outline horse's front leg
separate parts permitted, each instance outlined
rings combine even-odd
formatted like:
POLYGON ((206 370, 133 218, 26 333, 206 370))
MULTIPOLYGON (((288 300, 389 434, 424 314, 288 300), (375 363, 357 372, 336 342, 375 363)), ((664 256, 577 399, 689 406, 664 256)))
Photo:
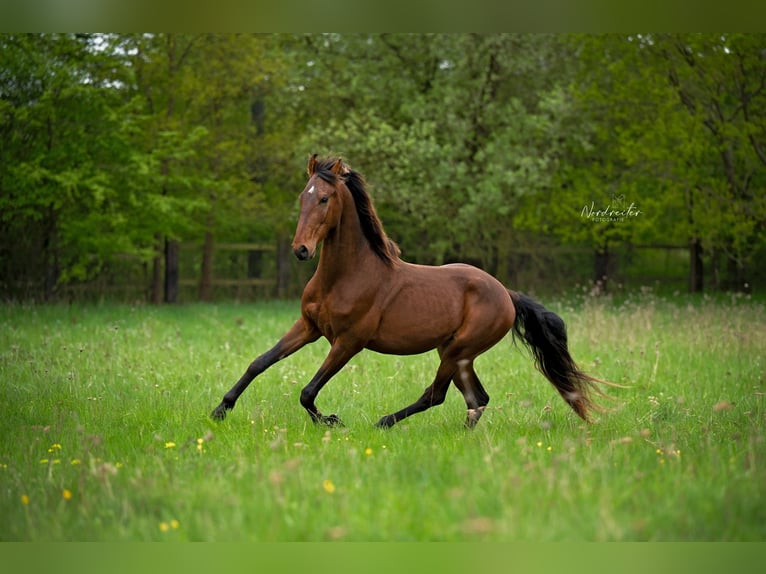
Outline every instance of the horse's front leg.
POLYGON ((224 419, 228 411, 232 409, 240 396, 254 379, 257 376, 275 363, 295 352, 307 344, 317 340, 320 335, 315 326, 302 318, 297 321, 293 326, 280 340, 275 346, 255 359, 237 382, 224 396, 222 402, 211 412, 211 417, 218 420, 224 419))
POLYGON ((343 424, 335 413, 328 416, 322 415, 315 405, 315 400, 318 394, 325 384, 356 354, 364 347, 360 345, 349 345, 337 339, 333 344, 327 357, 320 368, 312 379, 302 390, 300 397, 301 404, 307 411, 315 423, 322 423, 332 426, 343 424))

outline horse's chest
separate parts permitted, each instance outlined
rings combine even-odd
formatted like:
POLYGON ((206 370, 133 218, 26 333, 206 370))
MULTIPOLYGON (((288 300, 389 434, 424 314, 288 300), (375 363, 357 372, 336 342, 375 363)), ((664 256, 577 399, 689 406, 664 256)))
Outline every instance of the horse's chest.
POLYGON ((335 338, 335 334, 338 329, 337 321, 329 311, 323 307, 318 311, 315 322, 318 328, 325 338, 332 343, 335 338))
POLYGON ((364 336, 363 331, 367 330, 365 326, 369 321, 370 317, 368 310, 356 302, 333 296, 327 296, 322 301, 306 307, 307 313, 323 336, 332 343, 338 336, 353 332, 355 336, 364 336))

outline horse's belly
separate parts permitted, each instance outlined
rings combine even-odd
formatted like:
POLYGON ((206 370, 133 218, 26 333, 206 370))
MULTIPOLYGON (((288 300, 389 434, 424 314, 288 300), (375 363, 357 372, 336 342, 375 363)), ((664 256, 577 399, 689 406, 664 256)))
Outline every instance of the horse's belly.
POLYGON ((462 305, 459 299, 448 300, 430 299, 403 299, 388 307, 382 317, 376 335, 367 343, 367 348, 380 353, 405 355, 422 353, 443 345, 451 339, 462 322, 462 305))
POLYGON ((380 338, 372 340, 367 344, 366 348, 376 352, 394 355, 413 355, 427 352, 441 345, 445 340, 441 339, 414 338, 408 337, 403 339, 387 338, 380 338))

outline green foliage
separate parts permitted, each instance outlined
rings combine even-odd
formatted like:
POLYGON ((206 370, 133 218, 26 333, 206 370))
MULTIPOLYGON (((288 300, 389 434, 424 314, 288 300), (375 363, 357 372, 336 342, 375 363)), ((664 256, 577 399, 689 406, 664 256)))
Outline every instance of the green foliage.
POLYGON ((305 183, 303 169, 308 153, 341 154, 366 175, 389 234, 400 243, 406 258, 428 264, 467 258, 506 279, 514 248, 553 242, 604 251, 619 245, 700 243, 710 258, 728 261, 742 280, 763 248, 766 216, 766 71, 764 34, 655 34, 631 35, 452 34, 7 34, 0 36, 0 240, 9 247, 0 251, 0 290, 18 296, 30 284, 50 295, 57 285, 102 276, 120 259, 157 263, 162 239, 200 241, 202 236, 237 242, 289 236, 294 224, 296 196, 305 183), (632 207, 630 216, 593 218, 592 212, 632 207))
MULTIPOLYGON (((4 243, 11 237, 21 238, 15 245, 23 261, 34 262, 38 249, 48 261, 63 271, 62 279, 76 278, 97 271, 103 259, 120 242, 123 221, 119 213, 119 184, 109 171, 116 166, 120 156, 129 152, 127 142, 120 137, 120 115, 124 101, 109 85, 121 79, 107 67, 111 62, 109 58, 98 59, 93 52, 92 38, 85 36, 55 35, 2 36, 3 68, 2 98, 4 112, 0 126, 3 134, 2 163, 4 167, 0 172, 0 224, 4 243)), ((6 254, 4 274, 12 257, 6 254)))
POLYGON ((509 215, 517 208, 519 196, 536 193, 550 182, 555 150, 547 145, 554 116, 543 102, 547 77, 542 79, 535 65, 541 62, 552 71, 560 66, 559 42, 554 36, 512 35, 442 35, 434 36, 386 35, 327 37, 318 49, 306 91, 314 107, 325 111, 326 122, 312 124, 306 139, 310 148, 321 143, 342 153, 345 149, 373 182, 377 201, 395 229, 393 233, 408 257, 437 264, 446 258, 469 257, 492 267, 496 243, 508 226, 509 215), (367 54, 338 68, 336 53, 367 54))
POLYGON ((25 251, 5 253, 3 276, 12 278, 20 261, 40 260, 55 284, 97 276, 114 258, 133 256, 145 261, 154 257, 157 237, 186 238, 201 234, 215 211, 235 229, 258 206, 260 197, 248 176, 253 128, 248 114, 250 94, 266 72, 255 66, 264 44, 259 37, 144 35, 23 35, 2 37, 4 65, 2 92, 3 168, 0 172, 0 231, 5 239, 26 231, 31 240, 25 251))
POLYGON ((550 230, 566 240, 591 241, 596 247, 611 242, 682 244, 699 237, 708 251, 723 250, 742 264, 754 254, 754 246, 762 244, 766 214, 762 199, 766 164, 761 147, 766 128, 766 96, 763 89, 766 67, 763 59, 764 39, 762 35, 710 35, 617 35, 574 37, 572 41, 579 51, 581 69, 574 92, 579 128, 586 137, 566 139, 570 146, 569 160, 559 173, 559 181, 574 198, 555 212, 550 230), (581 225, 570 208, 589 204, 606 205, 619 195, 636 204, 642 215, 613 225, 581 225))

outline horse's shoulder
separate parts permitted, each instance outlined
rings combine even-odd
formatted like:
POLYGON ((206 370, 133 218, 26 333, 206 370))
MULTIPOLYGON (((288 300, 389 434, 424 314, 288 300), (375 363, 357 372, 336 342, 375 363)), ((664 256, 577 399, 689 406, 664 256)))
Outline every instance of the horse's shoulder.
POLYGON ((320 307, 322 298, 319 293, 317 285, 313 277, 305 287, 301 299, 301 307, 303 315, 313 320, 315 320, 320 307))

